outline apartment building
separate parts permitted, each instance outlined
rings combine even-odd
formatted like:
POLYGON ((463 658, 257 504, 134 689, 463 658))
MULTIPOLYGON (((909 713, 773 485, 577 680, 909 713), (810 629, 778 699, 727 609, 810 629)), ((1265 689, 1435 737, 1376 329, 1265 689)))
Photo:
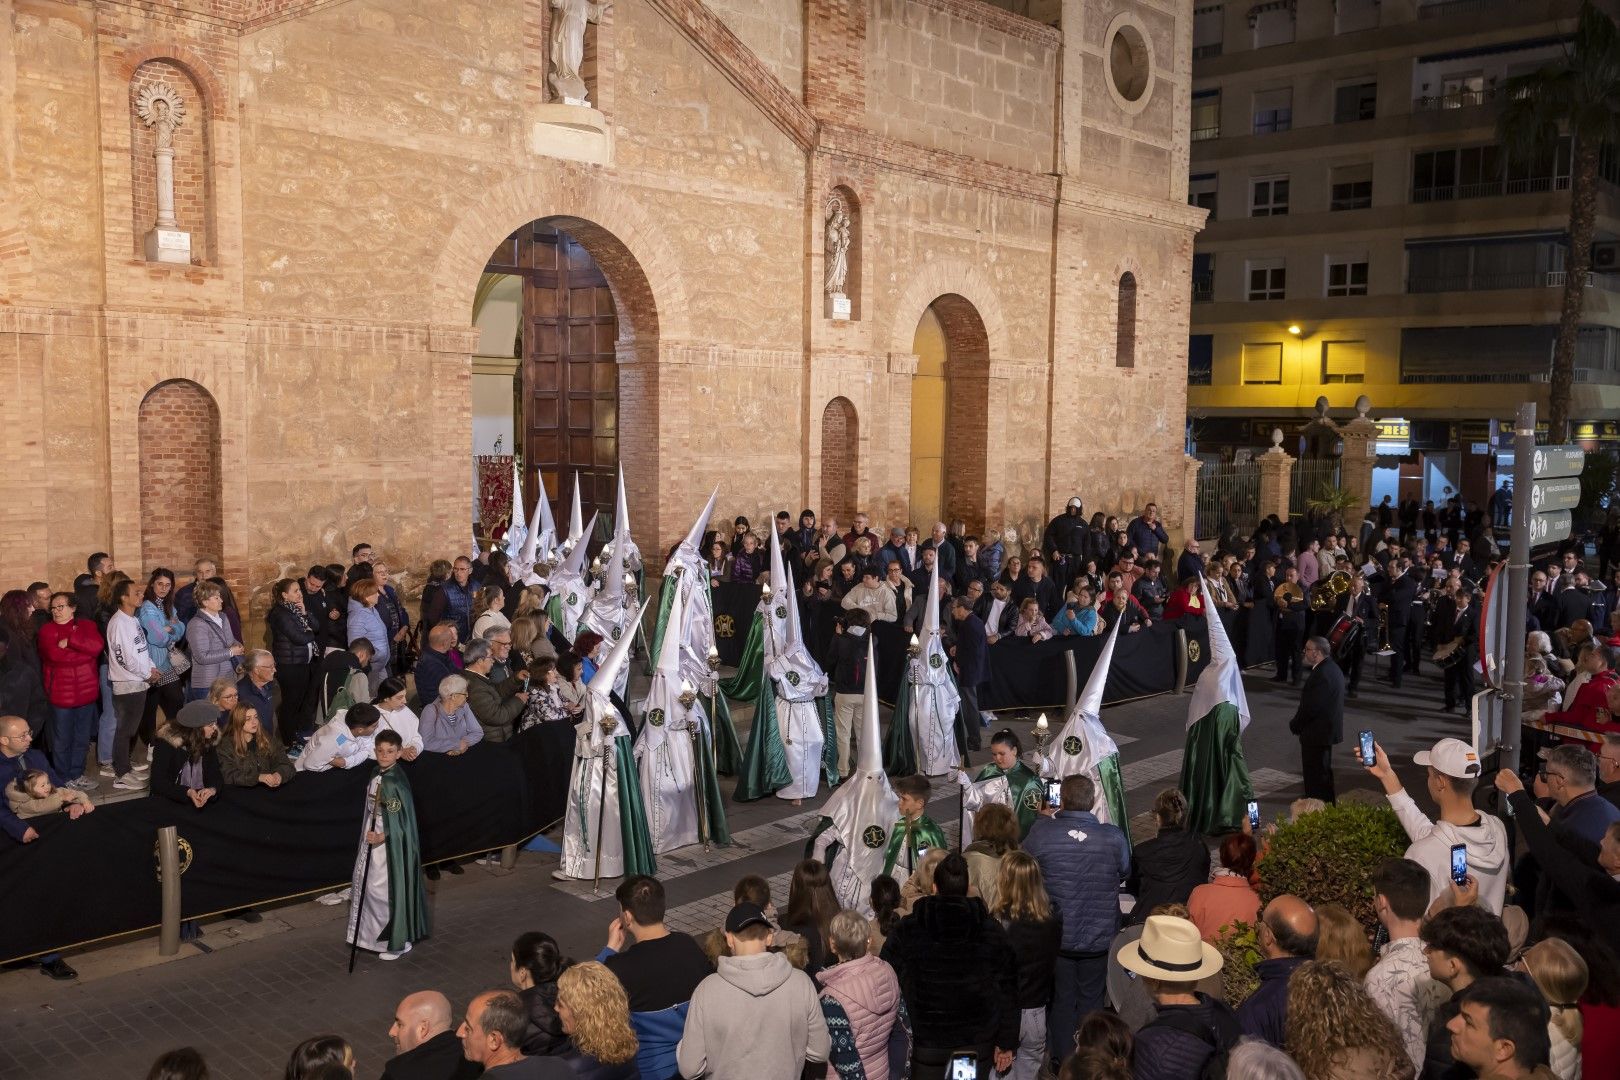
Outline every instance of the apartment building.
MULTIPOLYGON (((1527 396, 1546 414, 1547 380, 1563 285, 1570 170, 1567 142, 1533 164, 1504 168, 1493 134, 1509 78, 1539 68, 1567 48, 1579 8, 1575 0, 1237 0, 1196 7, 1189 200, 1211 212, 1195 248, 1189 355, 1189 440, 1198 456, 1217 461, 1269 446, 1274 426, 1294 441, 1323 396, 1342 417, 1364 393, 1382 427, 1373 496, 1442 498, 1455 492, 1482 503, 1496 483, 1494 441, 1527 396)), ((1608 156, 1599 201, 1594 270, 1586 295, 1572 410, 1578 439, 1592 446, 1620 443, 1620 197, 1615 160, 1608 156)))

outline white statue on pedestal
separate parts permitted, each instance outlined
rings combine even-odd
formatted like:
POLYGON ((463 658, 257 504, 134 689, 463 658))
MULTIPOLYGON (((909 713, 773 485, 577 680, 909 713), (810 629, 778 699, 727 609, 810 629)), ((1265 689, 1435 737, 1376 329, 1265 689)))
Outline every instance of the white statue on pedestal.
POLYGON ((558 99, 565 104, 589 106, 586 87, 580 72, 584 56, 584 37, 588 23, 599 22, 610 6, 608 0, 549 0, 554 13, 552 28, 549 81, 558 99))
POLYGON ((185 117, 184 103, 177 91, 166 83, 152 83, 143 88, 136 101, 137 116, 155 133, 155 148, 157 220, 145 239, 148 260, 190 264, 190 235, 178 228, 174 205, 173 136, 185 117))
POLYGON ((827 297, 828 317, 836 319, 849 319, 850 304, 845 294, 849 268, 849 252, 852 240, 852 222, 845 199, 836 191, 829 196, 827 203, 825 231, 826 276, 825 289, 827 297))

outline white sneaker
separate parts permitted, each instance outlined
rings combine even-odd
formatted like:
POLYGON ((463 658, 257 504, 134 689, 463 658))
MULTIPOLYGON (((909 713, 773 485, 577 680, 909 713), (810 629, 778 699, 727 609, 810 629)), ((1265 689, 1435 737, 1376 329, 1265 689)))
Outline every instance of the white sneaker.
POLYGON ((66 782, 65 786, 84 792, 93 792, 99 790, 99 782, 88 775, 84 775, 71 781, 66 782))
POLYGON ((118 776, 111 763, 104 763, 99 766, 100 776, 104 779, 114 779, 118 776))
POLYGON ((316 902, 326 906, 335 906, 347 902, 351 894, 351 888, 346 888, 339 891, 330 892, 317 897, 316 902))
POLYGON ((397 952, 382 952, 377 955, 379 959, 385 961, 391 961, 398 960, 411 951, 411 942, 406 942, 401 950, 397 952))
POLYGON ((150 763, 131 764, 131 772, 144 777, 150 772, 150 763))
POLYGON ((146 782, 132 772, 117 778, 112 785, 115 790, 141 791, 146 789, 146 782))

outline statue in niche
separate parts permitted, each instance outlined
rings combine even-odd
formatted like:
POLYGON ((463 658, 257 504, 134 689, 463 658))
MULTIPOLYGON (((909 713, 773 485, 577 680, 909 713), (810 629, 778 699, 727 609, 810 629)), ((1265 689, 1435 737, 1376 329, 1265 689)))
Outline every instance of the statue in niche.
POLYGON ((556 95, 564 104, 589 106, 586 86, 580 72, 584 57, 584 41, 587 23, 598 23, 610 7, 609 0, 550 0, 553 16, 549 81, 556 95))
POLYGON ((185 119, 185 105, 177 90, 166 83, 149 83, 140 91, 135 104, 136 113, 145 125, 153 130, 155 141, 154 147, 157 219, 146 240, 147 256, 151 261, 190 263, 190 235, 179 229, 175 214, 174 187, 174 133, 185 119))
POLYGON ((829 297, 844 297, 849 269, 849 251, 852 239, 851 219, 846 202, 841 194, 833 192, 827 201, 825 235, 826 269, 826 281, 825 290, 829 297))

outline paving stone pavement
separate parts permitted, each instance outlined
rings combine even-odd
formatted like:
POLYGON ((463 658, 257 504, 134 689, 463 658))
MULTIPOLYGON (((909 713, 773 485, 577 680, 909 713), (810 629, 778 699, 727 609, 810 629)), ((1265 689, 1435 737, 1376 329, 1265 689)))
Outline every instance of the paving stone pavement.
MULTIPOLYGON (((0 1078, 35 1080, 139 1080, 159 1052, 188 1043, 204 1052, 215 1080, 272 1080, 281 1076, 289 1050, 303 1038, 330 1031, 351 1040, 359 1059, 359 1077, 377 1077, 393 1049, 386 1032, 397 1000, 414 989, 439 988, 460 1009, 478 991, 506 984, 509 942, 520 932, 543 928, 577 959, 595 955, 617 910, 607 881, 600 898, 578 888, 554 888, 555 856, 524 853, 513 871, 475 867, 431 885, 434 933, 403 960, 389 964, 364 953, 350 976, 341 936, 346 907, 323 908, 307 903, 267 911, 260 927, 211 921, 202 942, 229 946, 205 955, 184 946, 180 958, 157 963, 153 938, 68 958, 89 974, 76 983, 53 983, 31 968, 0 973, 0 1078)), ((819 801, 798 807, 770 797, 751 804, 728 803, 729 822, 750 848, 665 858, 683 871, 666 879, 671 921, 699 931, 719 922, 735 879, 750 872, 765 876, 785 903, 787 876, 804 851, 805 825, 819 801)), ((1156 792, 1178 774, 1188 698, 1168 696, 1109 707, 1103 718, 1121 746, 1128 798, 1138 820, 1156 792)), ((1347 734, 1371 726, 1398 762, 1410 786, 1422 791, 1410 754, 1446 734, 1466 735, 1466 720, 1441 714, 1439 682, 1428 675, 1411 680, 1400 695, 1369 678, 1345 723, 1347 734)), ((1275 687, 1259 672, 1247 679, 1254 722, 1244 740, 1264 816, 1273 820, 1299 792, 1297 747, 1285 728, 1297 702, 1297 692, 1275 687)), ((1349 763, 1347 750, 1337 769, 1340 791, 1372 788, 1371 780, 1349 763)), ((948 784, 936 780, 936 816, 948 829, 955 827, 948 784)), ((1026 736, 1033 717, 1011 721, 1026 736)))

